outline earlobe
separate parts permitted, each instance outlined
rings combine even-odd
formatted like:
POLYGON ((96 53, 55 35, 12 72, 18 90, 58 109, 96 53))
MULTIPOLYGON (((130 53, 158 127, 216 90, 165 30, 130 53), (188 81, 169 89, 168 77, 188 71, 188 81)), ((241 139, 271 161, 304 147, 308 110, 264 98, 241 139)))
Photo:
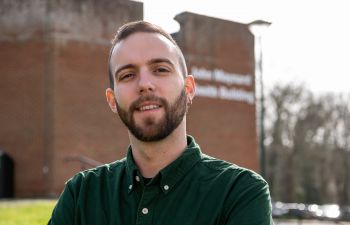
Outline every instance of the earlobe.
POLYGON ((111 110, 115 113, 117 112, 116 102, 114 92, 111 88, 107 88, 106 91, 106 96, 107 102, 111 110))

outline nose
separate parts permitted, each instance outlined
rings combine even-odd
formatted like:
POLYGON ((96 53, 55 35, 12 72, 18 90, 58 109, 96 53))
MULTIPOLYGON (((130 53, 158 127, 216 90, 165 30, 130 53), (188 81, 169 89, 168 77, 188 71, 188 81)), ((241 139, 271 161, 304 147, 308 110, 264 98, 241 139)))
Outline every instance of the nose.
POLYGON ((139 88, 139 92, 140 94, 144 94, 152 92, 155 90, 155 87, 153 79, 152 74, 150 71, 146 70, 141 70, 140 73, 139 78, 139 82, 138 84, 139 88))

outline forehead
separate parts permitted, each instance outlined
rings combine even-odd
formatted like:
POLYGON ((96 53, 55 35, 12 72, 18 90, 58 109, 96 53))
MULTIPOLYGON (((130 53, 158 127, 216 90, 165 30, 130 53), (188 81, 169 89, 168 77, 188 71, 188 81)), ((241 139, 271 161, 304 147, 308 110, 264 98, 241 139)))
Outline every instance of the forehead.
POLYGON ((179 66, 178 57, 178 53, 176 48, 174 44, 169 40, 165 37, 160 34, 156 33, 149 33, 139 32, 134 34, 133 34, 116 44, 112 52, 111 57, 111 63, 112 71, 115 71, 117 68, 126 64, 141 64, 146 62, 152 59, 161 58, 166 58, 171 61, 174 65, 179 66))

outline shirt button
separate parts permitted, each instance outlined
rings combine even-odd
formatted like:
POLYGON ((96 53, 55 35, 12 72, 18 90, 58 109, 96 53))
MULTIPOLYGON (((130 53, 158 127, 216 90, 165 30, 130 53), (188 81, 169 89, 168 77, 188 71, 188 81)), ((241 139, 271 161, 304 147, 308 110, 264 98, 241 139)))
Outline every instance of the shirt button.
POLYGON ((132 188, 132 185, 129 185, 129 190, 133 189, 132 188))
POLYGON ((142 212, 144 215, 148 214, 148 209, 147 208, 143 208, 142 211, 142 212))
POLYGON ((140 177, 138 176, 135 177, 135 178, 138 183, 140 181, 140 177))
POLYGON ((164 190, 168 190, 169 188, 169 186, 168 185, 164 185, 164 190))

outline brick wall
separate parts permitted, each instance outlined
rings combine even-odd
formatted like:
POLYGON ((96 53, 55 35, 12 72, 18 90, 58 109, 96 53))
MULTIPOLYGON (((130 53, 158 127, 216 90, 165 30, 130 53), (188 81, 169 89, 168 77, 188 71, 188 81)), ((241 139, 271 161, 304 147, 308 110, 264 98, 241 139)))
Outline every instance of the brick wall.
POLYGON ((0 148, 8 153, 15 161, 15 193, 17 197, 56 196, 60 193, 66 180, 81 169, 79 162, 65 162, 66 158, 77 153, 102 162, 109 162, 122 157, 128 142, 126 132, 116 116, 110 112, 105 99, 105 89, 108 85, 107 62, 110 44, 110 40, 118 27, 126 22, 143 18, 143 3, 121 0, 117 1, 101 0, 84 1, 56 0, 48 1, 44 0, 22 1, 0 1, 0 72, 1 76, 0 87, 0 103, 1 107, 0 122, 0 148))
MULTIPOLYGON (((57 196, 62 190, 65 181, 83 168, 78 161, 66 161, 69 157, 80 155, 105 163, 124 157, 128 142, 127 132, 116 114, 111 113, 105 99, 105 90, 109 83, 107 73, 107 62, 110 44, 110 40, 118 27, 126 22, 143 18, 143 3, 122 0, 116 1, 104 0, 78 1, 60 0, 0 1, 0 108, 0 149, 5 150, 15 161, 15 193, 17 197, 57 196)), ((193 72, 199 86, 219 89, 244 91, 244 93, 254 95, 254 70, 253 37, 249 32, 246 25, 188 13, 182 13, 175 18, 181 25, 181 30, 174 35, 185 54, 189 67, 189 72, 193 72), (214 74, 219 71, 226 77, 250 76, 252 80, 249 84, 226 83, 221 80, 205 79, 199 72, 214 74)), ((201 93, 197 93, 188 116, 188 132, 195 137, 205 153, 254 169, 258 169, 255 122, 255 104, 234 94, 231 100, 221 94, 205 98, 203 88, 201 93)))
POLYGON ((188 116, 188 131, 196 137, 204 152, 216 157, 229 161, 254 170, 258 170, 258 166, 254 93, 254 36, 248 31, 248 25, 185 12, 174 17, 180 24, 180 31, 173 35, 183 50, 189 67, 189 73, 193 73, 198 86, 209 88, 213 89, 202 94, 198 87, 197 96, 194 100, 188 116), (215 95, 210 93, 217 91, 215 95))

